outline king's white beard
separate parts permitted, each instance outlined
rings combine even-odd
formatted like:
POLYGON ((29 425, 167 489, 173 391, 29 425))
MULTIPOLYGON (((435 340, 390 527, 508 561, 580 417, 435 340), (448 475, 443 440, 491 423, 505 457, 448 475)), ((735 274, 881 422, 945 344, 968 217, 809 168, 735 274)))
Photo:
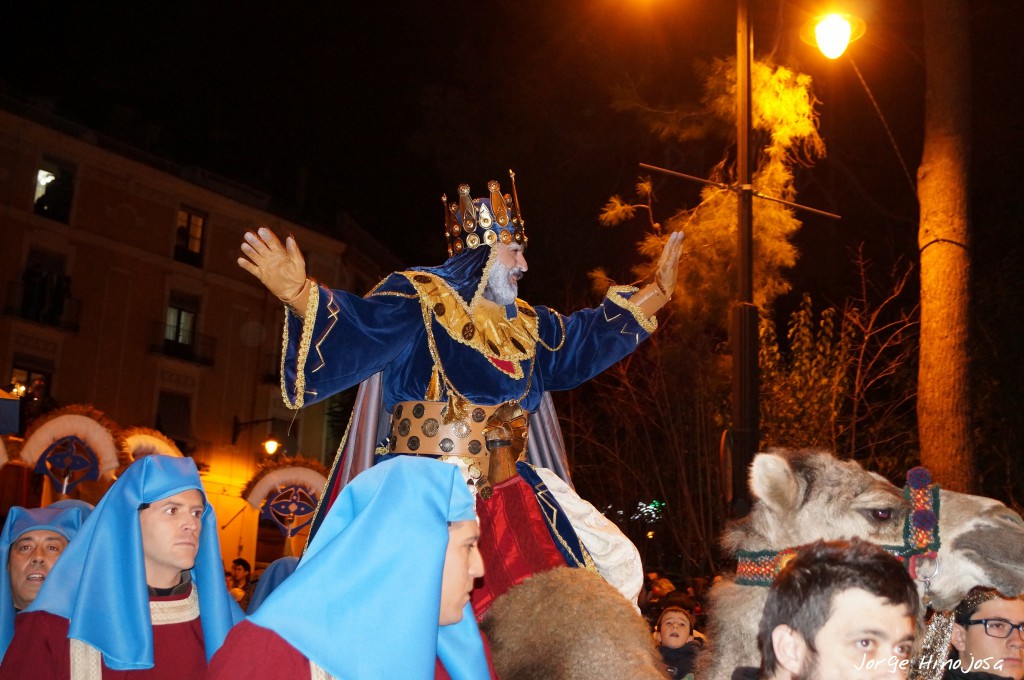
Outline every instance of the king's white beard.
POLYGON ((517 299, 518 288, 517 283, 512 279, 512 275, 516 274, 518 279, 523 273, 519 267, 511 268, 506 267, 496 259, 492 264, 483 297, 503 306, 511 304, 517 299))

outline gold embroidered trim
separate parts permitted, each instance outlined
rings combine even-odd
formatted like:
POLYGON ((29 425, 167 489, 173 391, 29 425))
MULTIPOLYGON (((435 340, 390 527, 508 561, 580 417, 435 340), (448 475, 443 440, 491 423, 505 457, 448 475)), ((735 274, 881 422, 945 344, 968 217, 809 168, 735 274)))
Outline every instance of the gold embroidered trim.
POLYGON ((149 601, 152 625, 162 625, 182 623, 194 620, 200 616, 198 595, 196 585, 193 583, 189 597, 180 600, 162 601, 149 601))
MULTIPOLYGON (((432 325, 433 315, 426 306, 421 305, 428 347, 434 366, 448 393, 448 401, 449 407, 446 419, 457 420, 465 417, 470 401, 456 389, 448 377, 445 370, 436 346, 432 325)), ((521 402, 531 390, 532 378, 536 357, 534 356, 530 360, 525 389, 517 399, 511 400, 514 404, 521 402)))
POLYGON ((70 637, 70 679, 75 680, 102 680, 102 655, 100 651, 83 641, 70 637))
POLYGON ((553 348, 546 344, 538 332, 537 339, 540 344, 547 350, 553 352, 557 352, 563 347, 566 337, 566 332, 564 320, 561 314, 555 310, 549 309, 549 313, 555 317, 559 325, 561 333, 561 338, 557 346, 553 348))
POLYGON ((302 408, 304 404, 305 386, 305 366, 309 352, 318 309, 320 289, 318 285, 312 285, 310 291, 309 300, 303 322, 296 362, 295 396, 293 401, 289 396, 286 384, 286 365, 287 350, 289 343, 288 321, 292 312, 286 307, 282 340, 281 369, 281 391, 284 404, 290 409, 297 410, 302 408))
MULTIPOLYGON (((557 503, 553 498, 553 494, 544 483, 542 492, 536 494, 538 502, 541 506, 542 515, 546 507, 551 514, 546 517, 552 535, 564 549, 564 555, 572 556, 573 560, 578 568, 581 567, 594 573, 599 573, 590 553, 577 535, 576 542, 584 559, 582 564, 576 558, 566 539, 557 529, 555 525, 555 518, 557 503)), ((536 467, 527 463, 531 468, 536 467)))
POLYGON ((395 291, 382 291, 380 292, 372 292, 366 295, 367 298, 371 297, 384 296, 390 296, 399 297, 407 299, 418 299, 418 296, 415 294, 407 293, 403 293, 395 291))
POLYGON ((639 306, 633 303, 622 294, 627 293, 633 293, 637 292, 638 288, 631 286, 613 286, 608 289, 606 299, 615 304, 631 314, 640 326, 648 333, 652 333, 657 329, 658 325, 656 317, 647 318, 639 306))
POLYGON ((418 293, 425 320, 429 317, 435 318, 452 339, 475 350, 484 356, 514 363, 514 370, 510 372, 500 368, 505 373, 518 380, 524 377, 520 363, 534 357, 538 336, 538 322, 536 313, 530 305, 517 299, 515 303, 518 313, 514 319, 506 319, 504 307, 489 301, 483 302, 471 310, 441 277, 423 272, 402 272, 418 293))

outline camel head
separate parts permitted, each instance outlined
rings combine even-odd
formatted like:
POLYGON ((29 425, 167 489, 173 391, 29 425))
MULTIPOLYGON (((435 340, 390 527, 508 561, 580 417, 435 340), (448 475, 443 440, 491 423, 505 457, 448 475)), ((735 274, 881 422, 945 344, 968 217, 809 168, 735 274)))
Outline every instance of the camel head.
POLYGON ((879 475, 866 471, 855 462, 838 460, 829 453, 821 451, 786 452, 779 449, 755 456, 750 472, 750 488, 755 501, 749 516, 729 526, 723 536, 723 546, 731 555, 739 551, 783 550, 820 540, 837 540, 856 536, 884 545, 902 544, 904 523, 911 506, 898 489, 879 475))

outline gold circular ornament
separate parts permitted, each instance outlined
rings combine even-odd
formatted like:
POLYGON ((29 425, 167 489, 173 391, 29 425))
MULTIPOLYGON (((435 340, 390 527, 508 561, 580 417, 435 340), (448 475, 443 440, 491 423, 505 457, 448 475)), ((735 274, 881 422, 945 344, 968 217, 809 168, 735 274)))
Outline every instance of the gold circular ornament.
POLYGON ((484 240, 488 246, 493 246, 497 241, 497 237, 493 231, 488 230, 484 234, 484 240))
POLYGON ((480 467, 475 463, 469 465, 467 469, 469 477, 474 480, 478 480, 482 474, 480 467))
POLYGON ((471 428, 468 423, 464 421, 460 421, 454 425, 454 431, 455 435, 461 439, 468 437, 471 433, 471 428))
POLYGON ((477 248, 480 244, 480 239, 478 235, 474 233, 466 235, 466 242, 467 246, 471 249, 477 248))
POLYGON ((512 235, 507 231, 502 230, 500 233, 499 238, 502 243, 507 245, 511 243, 512 239, 512 235))
POLYGON ((437 435, 439 430, 439 422, 434 418, 429 418, 423 422, 421 429, 424 435, 428 437, 433 437, 437 435))
POLYGON ((460 253, 464 250, 463 242, 460 240, 456 240, 453 244, 453 249, 456 255, 460 253))

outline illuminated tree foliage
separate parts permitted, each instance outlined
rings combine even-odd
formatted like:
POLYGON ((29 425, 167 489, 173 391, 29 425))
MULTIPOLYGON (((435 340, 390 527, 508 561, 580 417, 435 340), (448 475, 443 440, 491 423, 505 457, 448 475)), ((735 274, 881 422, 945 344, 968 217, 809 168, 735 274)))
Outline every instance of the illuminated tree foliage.
MULTIPOLYGON (((631 199, 613 195, 600 218, 608 228, 645 219, 647 227, 638 248, 645 262, 633 270, 638 279, 649 276, 668 233, 682 228, 686 234, 679 281, 669 307, 658 315, 663 327, 640 351, 590 383, 559 398, 576 485, 628 531, 649 565, 704 575, 721 567, 715 542, 727 513, 722 500, 723 477, 719 455, 722 433, 728 427, 731 362, 727 352, 726 319, 734 298, 737 205, 734 191, 707 185, 700 193, 699 204, 661 218, 652 178, 641 178, 631 199), (659 517, 634 522, 636 502, 664 498, 659 517)), ((819 446, 834 449, 839 455, 866 459, 876 470, 895 469, 895 457, 912 450, 913 386, 911 357, 916 319, 901 310, 907 275, 896 276, 892 291, 882 295, 867 289, 866 263, 861 262, 863 288, 857 298, 815 314, 809 297, 793 315, 782 343, 772 323, 762 322, 762 421, 764 446, 819 446)), ((758 62, 753 69, 753 120, 760 146, 753 185, 765 195, 794 201, 793 169, 825 154, 817 130, 809 77, 758 62)), ((688 142, 713 133, 731 134, 734 117, 734 67, 724 59, 710 65, 701 109, 658 112, 638 104, 635 109, 654 134, 667 141, 688 142)), ((782 272, 795 263, 798 254, 790 239, 801 225, 791 210, 776 202, 754 199, 755 301, 763 310, 790 287, 782 272)), ((726 157, 710 168, 711 178, 726 186, 734 181, 734 164, 726 157)), ((591 272, 595 291, 602 292, 609 282, 604 271, 591 272)))
MULTIPOLYGON (((682 229, 686 234, 680 280, 674 295, 673 305, 688 316, 724 327, 734 290, 737 235, 737 197, 734 191, 713 186, 703 188, 698 206, 670 215, 663 224, 654 219, 655 196, 651 180, 643 179, 636 186, 636 200, 632 202, 615 195, 608 202, 600 217, 602 224, 613 227, 644 214, 651 226, 638 250, 647 260, 634 269, 639 279, 648 276, 669 232, 682 229)), ((782 67, 756 62, 752 69, 752 126, 762 143, 753 180, 756 190, 769 197, 794 200, 793 167, 825 155, 824 143, 818 134, 810 78, 782 67)), ((796 264, 797 252, 789 239, 801 226, 790 208, 766 199, 754 199, 755 264, 754 269, 755 303, 763 308, 790 288, 781 271, 796 264)), ((705 93, 700 111, 657 112, 645 107, 636 108, 652 131, 661 138, 685 142, 710 133, 730 131, 728 124, 735 120, 735 65, 728 60, 715 60, 709 68, 705 93)), ((710 169, 710 180, 727 185, 734 181, 734 165, 726 158, 710 169)), ((608 282, 605 273, 599 269, 591 274, 597 288, 604 288, 608 282)))

